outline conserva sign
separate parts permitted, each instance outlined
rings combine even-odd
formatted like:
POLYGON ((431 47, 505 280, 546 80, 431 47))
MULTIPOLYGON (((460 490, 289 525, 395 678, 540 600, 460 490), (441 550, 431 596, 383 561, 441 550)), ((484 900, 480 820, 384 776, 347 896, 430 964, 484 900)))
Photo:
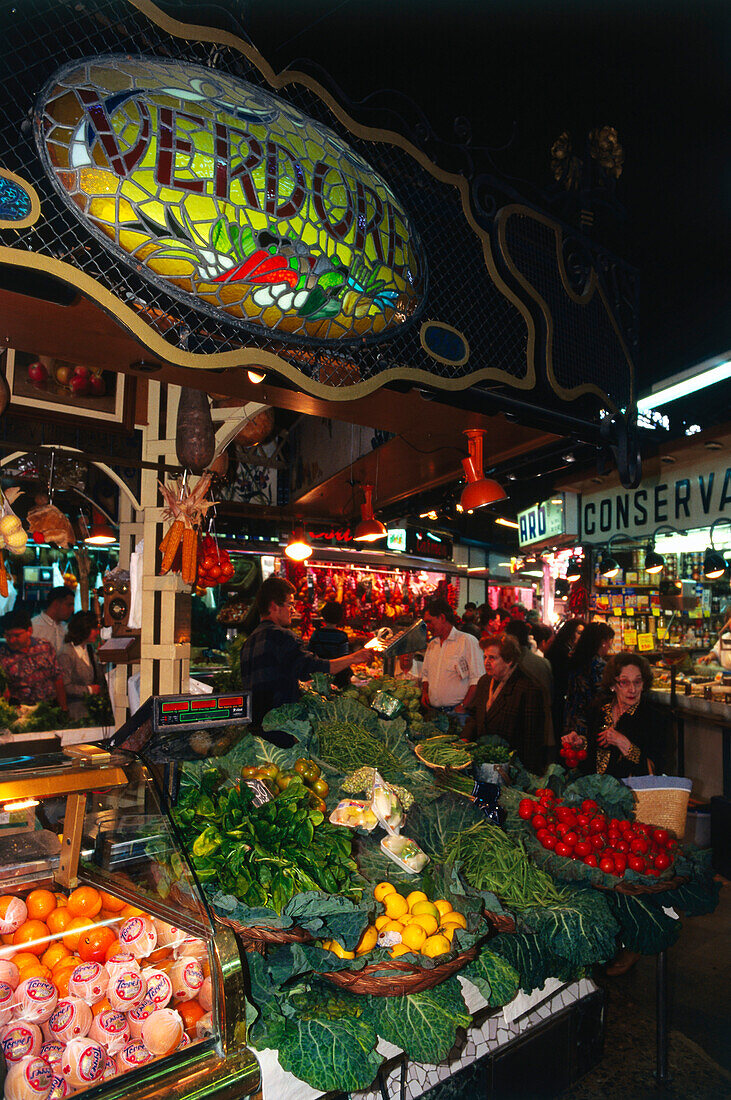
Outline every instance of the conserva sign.
POLYGON ((702 468, 694 467, 674 468, 671 477, 664 471, 658 476, 644 480, 640 488, 630 491, 619 489, 583 495, 581 501, 581 538, 591 540, 599 536, 622 534, 637 536, 651 535, 659 526, 668 525, 683 530, 709 526, 715 519, 725 516, 731 520, 731 467, 724 461, 702 468))
POLYGON ((66 203, 95 236, 144 275, 188 303, 259 329, 319 342, 381 337, 420 312, 427 275, 422 247, 406 212, 386 182, 334 132, 269 93, 225 73, 183 62, 146 57, 108 55, 65 64, 45 87, 37 116, 36 139, 46 169, 66 203))

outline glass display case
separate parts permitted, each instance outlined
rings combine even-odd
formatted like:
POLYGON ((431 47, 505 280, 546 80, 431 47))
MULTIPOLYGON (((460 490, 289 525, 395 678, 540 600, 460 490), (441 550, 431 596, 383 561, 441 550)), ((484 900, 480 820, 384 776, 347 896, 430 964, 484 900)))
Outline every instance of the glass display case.
POLYGON ((258 1065, 246 1045, 244 979, 239 946, 231 930, 215 925, 194 875, 180 847, 157 784, 146 764, 133 753, 82 745, 57 754, 29 759, 21 756, 0 762, 0 1041, 4 1056, 4 1100, 56 1100, 92 1089, 94 1097, 134 1100, 196 1096, 237 1099, 258 1091, 258 1065))

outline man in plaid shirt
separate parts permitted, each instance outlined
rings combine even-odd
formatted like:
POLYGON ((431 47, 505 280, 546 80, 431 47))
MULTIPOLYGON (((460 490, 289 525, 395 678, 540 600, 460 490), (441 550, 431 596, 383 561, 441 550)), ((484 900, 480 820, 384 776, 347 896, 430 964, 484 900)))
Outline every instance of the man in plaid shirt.
POLYGON ((256 599, 261 621, 241 648, 241 668, 243 688, 252 692, 252 729, 256 732, 261 731, 261 722, 270 709, 299 700, 299 681, 309 680, 315 672, 321 671, 333 675, 352 664, 371 660, 372 652, 365 649, 331 660, 320 658, 306 648, 290 629, 294 602, 294 587, 286 579, 271 575, 260 587, 256 599))

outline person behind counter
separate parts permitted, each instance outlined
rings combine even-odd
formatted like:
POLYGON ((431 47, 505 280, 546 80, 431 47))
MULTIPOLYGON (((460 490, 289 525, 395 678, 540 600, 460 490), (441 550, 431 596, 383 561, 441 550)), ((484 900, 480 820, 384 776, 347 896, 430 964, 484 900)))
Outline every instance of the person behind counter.
POLYGON ((597 699, 587 713, 586 738, 571 731, 562 738, 563 744, 578 748, 586 747, 588 756, 581 769, 587 773, 609 774, 619 779, 640 775, 665 773, 672 756, 672 730, 669 718, 651 700, 649 694, 652 683, 652 671, 646 658, 630 652, 622 652, 611 657, 605 666, 597 699))
POLYGON ((584 623, 579 618, 573 618, 563 623, 555 635, 545 654, 553 672, 553 719, 554 731, 558 735, 564 731, 564 710, 568 683, 569 661, 584 627, 584 623))
POLYGON ((699 658, 699 664, 717 663, 725 671, 731 671, 731 604, 728 604, 724 610, 724 624, 719 632, 717 642, 709 653, 699 658))
POLYGON ((476 740, 487 735, 502 737, 515 750, 525 767, 536 774, 542 774, 545 756, 544 738, 545 722, 543 695, 541 688, 520 666, 521 656, 520 646, 514 637, 504 635, 500 638, 483 640, 485 674, 478 682, 472 705, 472 716, 465 726, 464 737, 469 740, 476 740))
POLYGON ((450 605, 445 599, 438 597, 428 600, 424 613, 424 620, 432 635, 432 639, 427 646, 422 670, 422 705, 454 716, 463 726, 466 719, 466 711, 473 699, 478 681, 482 673, 482 662, 479 643, 472 635, 462 632, 455 627, 456 618, 450 605))
MULTIPOLYGON (((322 608, 321 615, 323 625, 314 631, 309 640, 309 649, 317 656, 328 660, 346 656, 349 652, 349 641, 347 633, 341 629, 344 613, 342 604, 336 601, 327 601, 322 608)), ((335 674, 334 681, 338 687, 345 688, 349 685, 351 677, 350 670, 346 668, 335 674)))
POLYGON ((88 695, 107 694, 106 682, 94 650, 94 646, 99 637, 100 629, 95 613, 82 611, 73 615, 68 624, 65 643, 58 654, 58 661, 62 674, 71 716, 75 720, 85 719, 87 714, 83 699, 88 695))
POLYGON ((32 618, 33 637, 52 645, 57 655, 65 641, 67 622, 73 614, 75 598, 73 591, 64 586, 52 588, 47 597, 45 610, 32 618))
POLYGON ((69 709, 62 675, 53 644, 34 637, 31 618, 26 610, 17 608, 3 617, 3 627, 5 643, 0 645, 0 664, 7 681, 7 695, 12 704, 34 704, 46 701, 54 701, 64 710, 69 709))
POLYGON ((589 708, 596 698, 606 661, 614 636, 614 631, 607 623, 591 622, 585 626, 568 663, 567 687, 563 726, 565 732, 574 731, 583 736, 586 732, 586 715, 589 708))
MULTIPOLYGON (((242 646, 240 659, 243 689, 252 692, 252 730, 260 733, 262 720, 269 710, 298 700, 300 696, 299 681, 307 680, 316 672, 325 672, 334 675, 356 663, 372 660, 373 650, 364 649, 333 659, 321 658, 306 648, 290 629, 294 602, 295 587, 282 577, 271 576, 262 583, 256 597, 256 604, 261 620, 242 646)), ((288 735, 275 732, 266 735, 269 739, 281 744, 291 744, 295 741, 288 735)))

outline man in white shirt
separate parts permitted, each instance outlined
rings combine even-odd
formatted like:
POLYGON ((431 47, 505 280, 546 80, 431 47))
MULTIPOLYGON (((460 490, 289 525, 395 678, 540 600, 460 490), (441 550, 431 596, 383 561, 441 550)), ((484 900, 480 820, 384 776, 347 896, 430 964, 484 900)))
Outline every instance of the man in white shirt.
POLYGON ((64 643, 66 634, 66 623, 73 613, 74 607, 74 592, 66 586, 59 586, 51 590, 47 598, 46 609, 32 619, 32 627, 33 637, 50 643, 53 647, 55 654, 59 652, 64 643))
POLYGON ((427 603, 424 615, 424 620, 433 637, 427 647, 422 670, 422 705, 442 710, 453 715, 463 724, 466 719, 465 711, 472 701, 478 681, 484 673, 483 657, 477 639, 471 635, 456 629, 454 625, 455 616, 447 601, 441 598, 434 598, 427 603))

